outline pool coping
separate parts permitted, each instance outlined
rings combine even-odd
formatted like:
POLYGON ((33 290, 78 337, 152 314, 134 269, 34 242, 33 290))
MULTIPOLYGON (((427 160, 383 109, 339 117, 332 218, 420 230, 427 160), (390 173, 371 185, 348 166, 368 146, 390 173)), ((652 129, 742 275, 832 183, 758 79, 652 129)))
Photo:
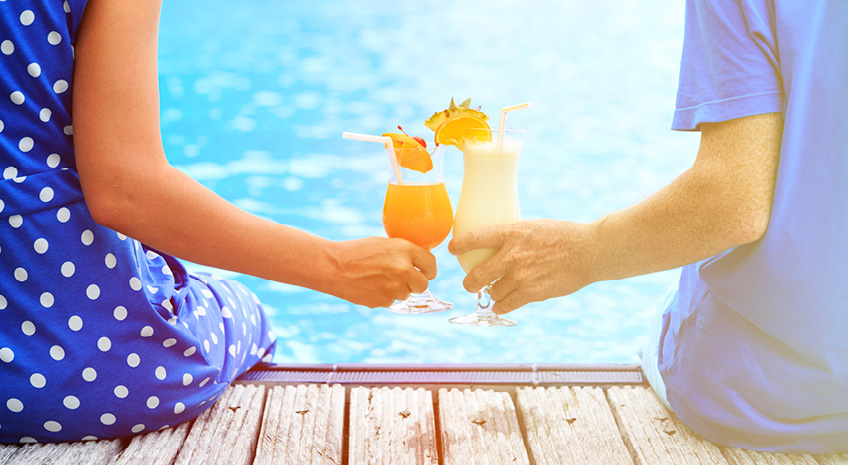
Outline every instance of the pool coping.
POLYGON ((335 364, 260 364, 240 377, 237 381, 250 383, 287 384, 396 385, 404 386, 441 385, 507 386, 524 385, 540 386, 579 385, 623 385, 644 384, 645 380, 639 364, 560 364, 538 363, 503 364, 397 364, 339 363, 335 364))

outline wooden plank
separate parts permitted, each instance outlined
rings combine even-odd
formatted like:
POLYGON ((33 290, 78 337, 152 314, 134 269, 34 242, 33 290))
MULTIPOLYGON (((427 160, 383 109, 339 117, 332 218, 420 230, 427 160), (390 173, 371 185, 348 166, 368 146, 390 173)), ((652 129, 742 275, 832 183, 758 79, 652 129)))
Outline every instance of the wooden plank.
POLYGON ((730 465, 736 465, 819 465, 815 458, 808 454, 794 454, 770 453, 753 450, 738 448, 724 448, 725 457, 730 465))
POLYGON ((280 417, 280 424, 277 436, 277 442, 271 450, 273 450, 273 463, 283 463, 283 459, 288 449, 288 443, 292 434, 291 432, 293 419, 291 414, 294 412, 294 403, 299 393, 304 394, 306 387, 302 386, 288 386, 285 391, 285 396, 282 403, 281 411, 276 414, 280 417), (284 416, 281 412, 285 412, 284 416))
POLYGON ((443 388, 439 390, 439 410, 441 422, 442 458, 445 465, 509 464, 530 465, 529 456, 522 440, 518 441, 520 434, 515 408, 509 393, 490 390, 468 389, 461 391, 455 388, 448 390, 443 388))
POLYGON ((203 413, 196 419, 175 461, 175 465, 189 465, 194 463, 217 464, 248 464, 252 462, 259 429, 260 417, 265 391, 265 386, 238 384, 230 387, 219 399, 214 406, 203 413))
POLYGON ((250 465, 253 460, 262 418, 263 406, 265 399, 265 386, 259 385, 253 385, 253 396, 248 391, 244 395, 238 409, 234 413, 234 420, 226 435, 219 455, 221 463, 250 465))
POLYGON ((20 446, 6 446, 11 448, 0 454, 0 463, 20 465, 39 465, 60 464, 99 465, 105 463, 112 463, 120 453, 123 447, 120 440, 111 440, 89 441, 66 443, 31 444, 20 446), (6 455, 13 448, 15 449, 13 454, 6 455))
POLYGON ((272 463, 274 444, 277 439, 277 434, 280 423, 280 419, 279 415, 273 414, 281 409, 285 391, 284 387, 276 386, 269 388, 263 412, 262 423, 257 441, 257 446, 255 454, 254 465, 261 464, 267 464, 272 463))
POLYGON ((841 454, 836 454, 816 455, 815 457, 817 461, 820 465, 848 465, 848 453, 839 453, 841 454))
POLYGON ((311 454, 312 442, 315 431, 315 421, 318 403, 318 386, 314 384, 310 384, 307 389, 306 402, 302 410, 295 412, 301 416, 303 420, 303 425, 295 461, 291 463, 307 463, 311 454))
POLYGON ((304 414, 308 411, 307 404, 309 401, 309 386, 299 385, 296 391, 293 410, 286 413, 292 417, 289 432, 283 463, 290 464, 295 464, 299 453, 300 444, 303 433, 303 426, 305 422, 304 414))
POLYGON ((169 464, 173 462, 183 444, 191 426, 191 422, 186 422, 179 426, 149 433, 134 437, 118 458, 115 465, 144 465, 165 463, 169 464))
POLYGON ((607 392, 611 406, 617 418, 625 441, 634 453, 637 464, 642 465, 669 464, 697 464, 710 465, 727 463, 718 447, 698 437, 665 408, 649 387, 610 387, 607 392))
POLYGON ((445 404, 453 392, 442 388, 439 392, 439 407, 441 439, 441 454, 443 465, 452 465, 466 463, 471 464, 471 458, 462 456, 468 450, 458 445, 462 444, 467 444, 470 439, 470 435, 466 436, 466 429, 463 422, 459 427, 460 419, 455 410, 449 407, 453 403, 445 404))
POLYGON ((345 395, 344 388, 340 385, 313 385, 285 386, 276 386, 268 393, 254 465, 285 463, 289 464, 340 464, 342 459, 345 395))
POLYGON ((518 406, 526 428, 530 455, 536 465, 571 463, 606 465, 611 464, 632 464, 632 460, 616 425, 614 417, 602 389, 597 387, 588 387, 534 388, 526 387, 517 389, 518 406))
POLYGON ((184 443, 178 456, 183 463, 190 463, 193 456, 199 457, 204 454, 203 449, 207 447, 211 441, 206 436, 212 434, 217 424, 223 421, 224 417, 223 410, 226 410, 226 406, 232 397, 243 392, 243 388, 240 384, 230 388, 221 395, 214 406, 208 409, 196 418, 184 443))
POLYGON ((370 436, 364 433, 367 429, 368 417, 368 399, 370 390, 366 388, 353 388, 350 394, 350 410, 348 441, 348 462, 356 464, 361 463, 365 463, 365 452, 367 448, 366 439, 370 436))
POLYGON ((424 389, 400 388, 373 388, 358 387, 351 391, 348 458, 351 465, 413 464, 438 465, 432 392, 424 389))
POLYGON ((0 444, 0 465, 3 465, 11 463, 11 458, 20 450, 22 446, 9 444, 0 444))

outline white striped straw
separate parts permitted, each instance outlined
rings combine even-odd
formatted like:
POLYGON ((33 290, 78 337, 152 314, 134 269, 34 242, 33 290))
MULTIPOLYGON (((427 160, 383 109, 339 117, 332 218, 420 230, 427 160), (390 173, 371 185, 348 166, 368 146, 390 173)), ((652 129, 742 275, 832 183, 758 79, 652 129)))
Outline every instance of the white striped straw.
POLYGON ((383 136, 369 135, 357 133, 343 132, 343 138, 370 142, 382 143, 387 152, 399 185, 404 185, 399 165, 396 156, 391 137, 383 136))
POLYGON ((503 140, 503 135, 505 130, 506 116, 507 113, 513 111, 521 109, 528 108, 532 107, 532 102, 527 102, 517 105, 503 108, 501 111, 500 116, 498 135, 498 155, 502 154, 503 140))

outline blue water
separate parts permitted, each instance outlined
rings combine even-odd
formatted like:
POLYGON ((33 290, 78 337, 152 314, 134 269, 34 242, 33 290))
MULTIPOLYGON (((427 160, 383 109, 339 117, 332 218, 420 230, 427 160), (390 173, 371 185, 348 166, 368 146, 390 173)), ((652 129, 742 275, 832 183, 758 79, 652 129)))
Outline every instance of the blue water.
MULTIPOLYGON (((390 170, 384 154, 376 145, 342 139, 341 132, 382 133, 401 123, 409 133, 432 135, 422 122, 454 98, 469 98, 494 117, 505 106, 533 100, 534 108, 511 114, 509 126, 529 129, 519 169, 519 194, 523 217, 588 221, 641 200, 691 165, 697 149, 698 135, 669 131, 682 38, 683 3, 676 0, 515 1, 270 1, 184 0, 164 3, 161 21, 159 65, 163 138, 170 162, 233 203, 257 215, 338 241, 382 234, 381 207, 390 170)), ((655 305, 676 275, 673 271, 619 281, 596 283, 570 296, 529 305, 511 314, 519 326, 495 329, 458 327, 446 320, 472 310, 476 298, 461 287, 462 270, 443 244, 434 251, 440 271, 430 290, 457 305, 450 313, 400 316, 381 309, 369 309, 305 289, 224 272, 253 288, 264 302, 279 338, 278 362, 634 362, 636 349, 647 331, 655 305)), ((455 207, 463 178, 461 155, 446 156, 446 183, 455 207)))

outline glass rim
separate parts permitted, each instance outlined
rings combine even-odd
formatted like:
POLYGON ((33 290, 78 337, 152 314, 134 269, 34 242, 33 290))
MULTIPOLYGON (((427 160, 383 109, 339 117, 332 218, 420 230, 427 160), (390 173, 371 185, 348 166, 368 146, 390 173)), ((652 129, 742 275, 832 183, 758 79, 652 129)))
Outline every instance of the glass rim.
MULTIPOLYGON (((505 135, 526 135, 529 131, 526 129, 504 128, 503 133, 505 135)), ((479 128, 475 128, 469 130, 472 134, 476 132, 487 133, 494 135, 499 133, 501 131, 497 128, 493 128, 485 129, 479 128)))
MULTIPOLYGON (((528 131, 527 129, 507 128, 505 128, 503 132, 506 133, 527 133, 528 131)), ((487 131, 496 133, 501 131, 497 128, 491 128, 487 131)))

